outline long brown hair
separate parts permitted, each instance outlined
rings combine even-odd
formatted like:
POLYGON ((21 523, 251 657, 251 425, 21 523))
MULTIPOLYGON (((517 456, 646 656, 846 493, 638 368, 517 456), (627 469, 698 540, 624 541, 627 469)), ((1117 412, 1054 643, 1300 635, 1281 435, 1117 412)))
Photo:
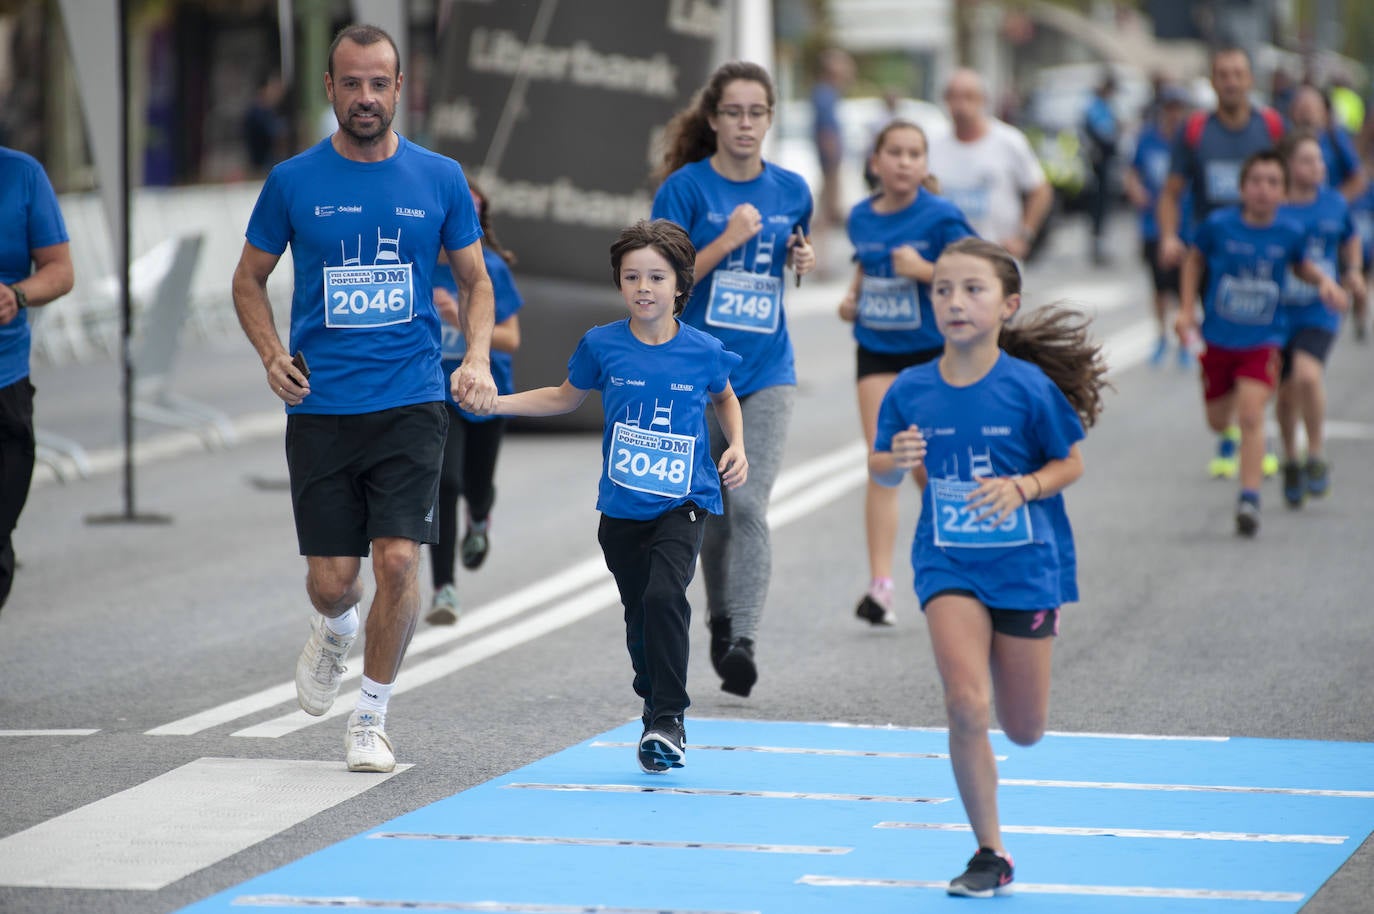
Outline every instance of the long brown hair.
MULTIPOLYGON (((912 121, 901 118, 897 118, 890 121, 879 130, 875 137, 872 145, 871 154, 875 158, 891 132, 900 129, 906 129, 913 130, 919 134, 928 159, 929 153, 929 141, 926 133, 920 125, 912 121)), ((928 171, 920 186, 929 192, 938 194, 940 190, 940 184, 936 176, 928 171)))
MULTIPOLYGON (((1008 355, 1037 365, 1063 393, 1080 417, 1085 427, 1091 427, 1103 409, 1102 391, 1110 385, 1106 378, 1107 366, 1100 346, 1091 340, 1088 333, 1090 319, 1079 312, 1052 305, 1035 310, 1024 318, 1004 323, 999 334, 998 345, 1008 355)), ((1015 259, 1000 245, 976 237, 965 237, 943 249, 941 257, 958 254, 975 257, 988 262, 1002 285, 1003 296, 1021 293, 1021 275, 1015 259)))
POLYGON ((686 165, 713 155, 717 149, 715 132, 707 120, 714 115, 725 88, 729 83, 739 80, 759 83, 765 90, 770 111, 775 105, 775 94, 771 78, 766 69, 755 63, 744 61, 733 61, 723 64, 714 71, 707 83, 697 94, 691 106, 681 111, 671 119, 665 130, 663 162, 653 176, 659 182, 673 172, 686 165))
POLYGON ((468 180, 469 189, 475 199, 479 225, 483 233, 483 247, 491 250, 504 260, 507 265, 513 266, 517 261, 516 255, 510 250, 501 245, 490 226, 489 217, 490 202, 485 192, 474 181, 468 180))

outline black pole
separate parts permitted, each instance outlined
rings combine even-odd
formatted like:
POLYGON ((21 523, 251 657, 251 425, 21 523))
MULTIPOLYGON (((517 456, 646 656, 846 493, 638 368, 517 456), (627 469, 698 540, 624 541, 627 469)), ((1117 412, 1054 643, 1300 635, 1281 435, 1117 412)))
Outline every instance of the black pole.
POLYGON ((135 430, 133 410, 134 396, 134 369, 132 355, 133 320, 131 290, 131 204, 129 145, 129 67, 128 0, 118 0, 116 31, 118 50, 119 110, 118 114, 119 210, 120 237, 117 244, 116 256, 121 270, 121 355, 124 450, 123 512, 118 514, 87 516, 87 522, 93 524, 126 523, 169 523, 170 516, 136 513, 134 444, 135 430))

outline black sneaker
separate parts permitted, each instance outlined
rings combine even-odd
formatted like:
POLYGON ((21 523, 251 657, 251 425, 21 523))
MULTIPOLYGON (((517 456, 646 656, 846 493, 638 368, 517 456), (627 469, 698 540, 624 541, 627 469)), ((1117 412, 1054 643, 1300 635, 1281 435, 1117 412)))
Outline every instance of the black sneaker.
POLYGON ((1285 501, 1288 506, 1295 509, 1302 507, 1305 495, 1305 483, 1302 465, 1295 461, 1288 461, 1283 464, 1282 471, 1282 485, 1285 501))
POLYGON ((995 896, 1013 893, 1013 866, 1010 858, 999 854, 988 848, 981 848, 970 860, 965 871, 960 875, 951 880, 947 889, 948 894, 967 897, 988 898, 995 896))
POLYGON ((464 567, 470 570, 475 570, 483 564, 489 549, 489 532, 490 518, 479 523, 470 522, 460 545, 461 560, 464 567))
POLYGON ((717 666, 722 679, 721 689, 732 694, 747 697, 757 680, 757 669, 754 661, 753 640, 748 638, 738 638, 733 641, 717 666))
POLYGON ((891 626, 895 624, 896 620, 895 614, 889 608, 885 607, 869 593, 866 593, 856 606, 855 611, 856 617, 866 621, 873 626, 891 626))
POLYGON ((1260 506, 1258 502, 1242 496, 1237 503, 1235 520, 1237 534, 1246 537, 1253 537, 1257 535, 1260 525, 1260 506))
POLYGON ((663 774, 671 769, 685 767, 685 732, 681 718, 664 716, 655 720, 652 726, 645 729, 638 746, 637 753, 638 764, 642 771, 649 774, 663 774))
POLYGON ((724 677, 724 673, 721 666, 721 662, 731 645, 731 618, 723 616, 708 618, 708 627, 711 633, 710 650, 710 658, 717 675, 724 677))
POLYGON ((1322 498, 1328 493, 1330 486, 1329 465, 1325 460, 1318 458, 1309 458, 1306 463, 1305 472, 1305 482, 1306 492, 1313 497, 1322 498))

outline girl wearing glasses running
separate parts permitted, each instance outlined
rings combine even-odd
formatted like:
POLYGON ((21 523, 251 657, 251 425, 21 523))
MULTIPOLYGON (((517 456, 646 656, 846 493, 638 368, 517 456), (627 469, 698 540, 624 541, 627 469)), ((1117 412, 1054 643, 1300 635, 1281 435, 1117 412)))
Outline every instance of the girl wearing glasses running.
MULTIPOLYGON (((813 207, 811 193, 803 177, 762 160, 762 143, 771 124, 775 97, 770 75, 757 64, 735 61, 718 67, 691 107, 679 113, 668 125, 664 160, 651 215, 683 226, 696 249, 696 284, 680 320, 714 335, 744 360, 730 375, 750 438, 750 473, 747 483, 725 493, 725 517, 707 525, 701 556, 711 631, 711 659, 726 692, 747 697, 757 679, 753 644, 771 573, 771 549, 765 510, 781 462, 796 386, 793 351, 783 310, 784 268, 790 265, 798 278, 815 268, 815 252, 807 238, 813 207)), ((711 422, 711 451, 717 461, 727 445, 717 422, 711 422)))

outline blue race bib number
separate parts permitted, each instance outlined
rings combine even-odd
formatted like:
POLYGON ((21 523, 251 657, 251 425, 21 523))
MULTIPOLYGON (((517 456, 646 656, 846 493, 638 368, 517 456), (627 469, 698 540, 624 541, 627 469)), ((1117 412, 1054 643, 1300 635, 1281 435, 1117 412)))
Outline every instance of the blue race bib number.
POLYGON ((781 280, 773 275, 721 270, 714 273, 706 316, 706 323, 711 326, 764 334, 774 333, 778 329, 781 310, 781 280))
POLYGON ((1239 181, 1241 162, 1232 160, 1206 162, 1205 167, 1205 179, 1208 199, 1213 205, 1234 203, 1240 200, 1239 181))
MULTIPOLYGON (((1282 297, 1283 304, 1290 306, 1301 306, 1313 304, 1319 301, 1318 287, 1301 279, 1290 268, 1286 274, 1282 297)), ((1308 259, 1317 265, 1329 276, 1337 276, 1337 265, 1334 259, 1323 256, 1315 256, 1309 251, 1308 259)))
POLYGON ((1023 505, 998 524, 993 517, 978 521, 979 509, 970 508, 967 497, 978 488, 979 482, 973 481, 932 479, 930 483, 931 503, 935 514, 933 522, 935 545, 940 547, 973 548, 1005 547, 1026 545, 1032 542, 1032 532, 1028 505, 1023 505))
POLYGON ((862 280, 860 300, 857 315, 860 324, 867 328, 880 331, 907 330, 918 329, 921 325, 921 315, 917 290, 915 282, 907 277, 877 277, 865 275, 862 280))
POLYGON ((414 315, 414 302, 411 264, 363 267, 356 266, 324 267, 324 283, 326 326, 332 328, 356 328, 367 329, 410 322, 414 315))
POLYGON ((612 482, 628 489, 671 498, 685 497, 691 490, 696 439, 691 436, 679 435, 617 422, 614 426, 607 463, 607 473, 612 482))
POLYGON ((460 329, 444 321, 441 327, 441 358, 446 361, 462 361, 466 353, 466 341, 460 329))
POLYGON ((1217 293, 1216 311, 1219 316, 1233 323, 1256 326, 1266 326, 1273 323, 1280 298, 1279 284, 1268 278, 1223 276, 1220 282, 1217 293))
POLYGON ((944 189, 943 193, 964 215, 967 221, 971 223, 977 223, 983 220, 989 215, 990 207, 990 193, 988 188, 982 186, 956 187, 951 186, 944 189))

